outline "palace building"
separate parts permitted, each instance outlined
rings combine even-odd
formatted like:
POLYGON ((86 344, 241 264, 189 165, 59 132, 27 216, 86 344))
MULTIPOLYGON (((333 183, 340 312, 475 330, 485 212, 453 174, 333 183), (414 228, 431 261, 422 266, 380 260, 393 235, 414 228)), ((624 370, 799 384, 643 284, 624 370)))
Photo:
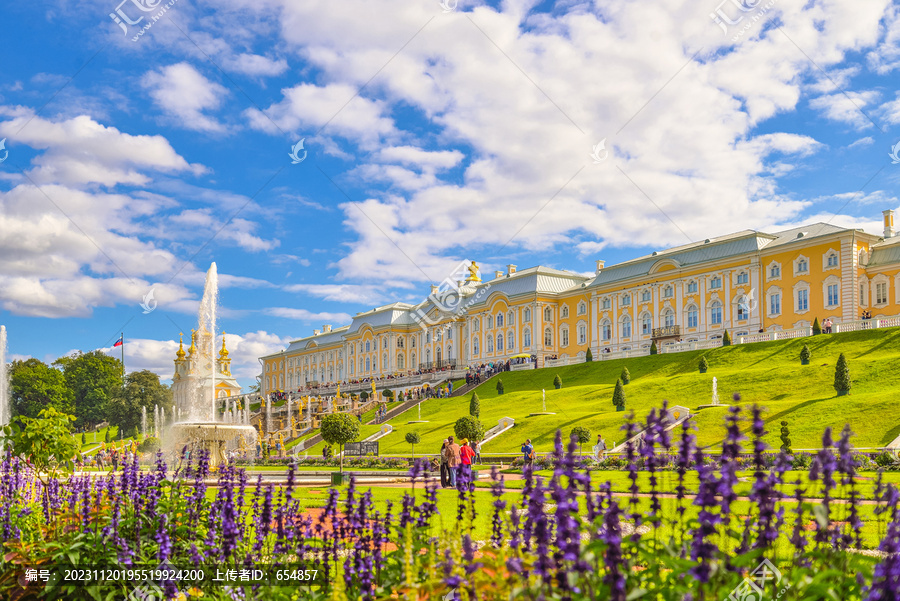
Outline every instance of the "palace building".
POLYGON ((647 350, 654 341, 659 347, 720 339, 727 329, 731 338, 811 326, 815 318, 842 323, 859 320, 865 310, 875 319, 900 315, 900 236, 895 235, 893 210, 886 210, 883 236, 821 223, 770 233, 746 230, 660 251, 608 267, 598 259, 593 276, 539 266, 519 271, 513 264, 483 282, 474 263, 467 266, 468 276, 433 286, 431 295, 419 304, 394 303, 356 314, 350 324, 337 328, 327 325, 310 336, 293 341, 285 351, 264 357, 261 391, 286 390, 374 378, 395 377, 421 371, 505 361, 518 355, 534 356, 540 366, 548 358, 583 360, 588 348, 596 359, 602 353, 647 350))

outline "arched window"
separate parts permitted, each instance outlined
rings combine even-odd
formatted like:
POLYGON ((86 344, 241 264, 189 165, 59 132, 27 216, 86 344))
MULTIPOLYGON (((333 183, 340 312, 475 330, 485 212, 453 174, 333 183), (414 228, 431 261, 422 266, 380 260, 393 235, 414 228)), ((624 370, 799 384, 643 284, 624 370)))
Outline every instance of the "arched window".
POLYGON ((479 343, 478 338, 473 338, 472 347, 473 355, 478 355, 479 351, 479 343))
POLYGON ((715 325, 721 325, 723 317, 722 312, 722 304, 718 301, 714 301, 710 306, 710 324, 715 325))
POLYGON ((587 343, 587 329, 585 324, 579 324, 577 328, 578 342, 579 345, 583 345, 587 343))
POLYGON ((504 316, 502 312, 501 312, 497 314, 496 319, 496 323, 498 328, 503 327, 504 320, 504 316))
POLYGON ((611 324, 608 319, 604 319, 600 324, 600 336, 602 340, 607 341, 611 339, 611 324))
POLYGON ((631 337, 632 333, 632 325, 631 318, 626 315, 622 321, 622 336, 626 338, 631 337))
POLYGON ((501 333, 497 335, 497 342, 496 347, 498 352, 503 350, 504 341, 502 332, 501 333))
POLYGON ((523 337, 524 347, 529 348, 531 345, 531 336, 530 329, 526 328, 523 333, 523 337))
POLYGON ((397 357, 397 366, 399 370, 401 370, 405 369, 405 358, 403 354, 398 352, 397 357))
POLYGON ((416 354, 417 353, 413 352, 410 355, 410 363, 411 367, 415 367, 416 365, 416 354))
POLYGON ((651 294, 650 290, 643 290, 641 294, 641 302, 650 302, 651 300, 651 294))
POLYGON ((625 306, 629 306, 631 303, 631 295, 629 294, 624 294, 622 298, 622 305, 625 306))
POLYGON ((377 357, 373 357, 372 360, 372 371, 378 371, 377 364, 377 357))
POLYGON ((493 337, 490 335, 486 335, 487 352, 489 353, 493 353, 494 349, 493 341, 493 337))
POLYGON ((650 335, 652 332, 652 318, 649 314, 645 313, 641 317, 641 331, 642 335, 650 335))
POLYGON ((404 337, 399 337, 397 340, 397 348, 402 349, 404 348, 404 337))
POLYGON ((369 372, 371 369, 371 362, 370 358, 367 358, 365 364, 365 368, 366 372, 369 372))
POLYGON ((448 359, 452 359, 453 357, 452 349, 453 350, 452 344, 450 345, 448 345, 448 349, 447 356, 448 359))
POLYGON ((431 342, 431 333, 430 331, 426 331, 425 334, 425 343, 428 344, 431 342))
POLYGON ((516 324, 515 323, 515 315, 514 311, 510 310, 507 317, 507 325, 511 326, 516 324))
POLYGON ((385 353, 382 358, 382 363, 383 369, 387 369, 388 367, 388 355, 385 353))
POLYGON ((388 347, 388 342, 387 337, 383 337, 382 342, 383 340, 382 347, 383 349, 387 349, 388 347))
POLYGON ((664 295, 663 293, 664 298, 671 298, 673 295, 673 288, 671 285, 667 285, 664 289, 664 295))
POLYGON ((610 309, 611 307, 611 300, 608 298, 603 298, 601 302, 601 309, 606 310, 610 309))
POLYGON ((698 284, 696 281, 693 281, 689 282, 687 287, 687 291, 689 294, 698 292, 698 284))
POLYGON ((675 325, 675 317, 674 312, 670 309, 666 309, 663 314, 664 326, 670 327, 675 325))
POLYGON ((429 348, 427 349, 426 350, 426 363, 431 363, 431 349, 429 348))
POLYGON ((544 316, 543 318, 545 322, 547 322, 551 321, 552 313, 550 308, 545 306, 544 311, 544 316))
POLYGON ((515 340, 514 333, 513 331, 509 331, 507 337, 507 349, 511 351, 514 350, 515 346, 515 340))
POLYGON ((722 281, 721 277, 717 276, 714 276, 710 281, 710 289, 718 289, 722 287, 722 281))
POLYGON ((530 323, 531 321, 531 309, 529 308, 525 308, 524 313, 524 322, 526 323, 530 323))
POLYGON ((565 347, 569 345, 569 331, 568 327, 563 327, 561 330, 560 346, 565 347))
POLYGON ((491 316, 487 316, 486 321, 486 329, 493 329, 494 325, 493 324, 493 317, 491 316))
POLYGON ((737 274, 736 281, 736 285, 745 285, 749 283, 749 274, 746 272, 741 272, 737 274))
POLYGON ((544 332, 544 346, 547 347, 552 347, 552 331, 550 328, 546 328, 544 332))
POLYGON ((569 309, 567 305, 563 305, 562 309, 561 310, 561 318, 568 318, 569 316, 569 309))
POLYGON ((479 331, 479 325, 480 327, 479 319, 475 318, 474 320, 473 318, 473 326, 472 324, 473 331, 479 331))
POLYGON ((583 301, 578 304, 577 310, 577 314, 580 315, 584 315, 586 312, 586 305, 583 301))
POLYGON ((410 341, 410 346, 411 348, 415 348, 416 346, 416 336, 413 336, 410 341))

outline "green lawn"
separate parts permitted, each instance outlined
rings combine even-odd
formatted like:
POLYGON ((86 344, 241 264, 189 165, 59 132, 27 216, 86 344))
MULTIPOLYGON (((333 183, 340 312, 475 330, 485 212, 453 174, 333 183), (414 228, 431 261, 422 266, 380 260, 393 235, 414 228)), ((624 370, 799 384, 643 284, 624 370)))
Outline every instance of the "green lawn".
MULTIPOLYGON (((739 391, 744 407, 757 403, 765 408, 769 433, 765 440, 774 448, 780 446, 778 421, 787 420, 794 449, 819 447, 824 428, 829 425, 837 432, 848 422, 856 434, 854 444, 858 447, 884 447, 900 434, 900 417, 895 408, 894 396, 900 389, 900 329, 895 328, 726 347, 717 349, 632 358, 501 374, 507 394, 497 395, 495 380, 476 388, 481 402, 481 420, 488 429, 504 416, 516 419, 516 427, 485 446, 484 453, 518 452, 522 442, 529 437, 540 452, 550 451, 557 428, 568 434, 575 425, 582 425, 611 442, 622 440, 623 413, 616 413, 611 403, 614 384, 626 365, 633 380, 625 388, 627 398, 626 409, 633 409, 640 419, 665 399, 693 410, 710 401, 712 377, 717 377, 720 402, 731 403, 732 394, 739 391), (834 366, 841 351, 846 354, 854 383, 851 396, 837 397, 833 388, 834 366), (798 355, 805 342, 812 352, 811 365, 801 367, 798 355), (541 388, 546 390, 547 410, 555 415, 529 417, 529 413, 541 411, 541 388), (701 356, 706 356, 711 368, 701 375, 696 367, 701 356), (563 388, 555 391, 552 382, 557 373, 563 381, 563 388)), ((416 451, 437 453, 442 439, 453 433, 454 421, 468 413, 469 394, 459 398, 423 400, 422 418, 430 423, 406 425, 417 416, 415 407, 390 421, 395 431, 381 440, 381 454, 408 454, 409 446, 404 439, 406 433, 415 430, 423 438, 416 451)), ((704 409, 695 419, 699 444, 716 445, 723 438, 724 409, 704 409)))

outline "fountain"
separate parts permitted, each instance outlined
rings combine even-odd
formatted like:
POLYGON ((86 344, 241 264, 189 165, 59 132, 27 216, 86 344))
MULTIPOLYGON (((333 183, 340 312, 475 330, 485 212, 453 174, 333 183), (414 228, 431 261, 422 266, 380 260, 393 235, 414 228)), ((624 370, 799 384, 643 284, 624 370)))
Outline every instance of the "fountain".
POLYGON ((7 425, 11 419, 10 411, 7 366, 6 360, 7 346, 7 334, 5 325, 0 325, 0 427, 7 425))
POLYGON ((142 416, 141 417, 141 429, 142 439, 146 439, 147 427, 147 415, 146 406, 142 406, 141 409, 142 416))
POLYGON ((419 419, 410 421, 406 422, 409 424, 422 423, 430 423, 426 420, 422 420, 421 417, 421 402, 417 404, 418 414, 418 418, 419 419))
POLYGON ((546 393, 544 389, 542 389, 542 411, 538 412, 530 413, 529 416, 555 415, 555 413, 546 411, 546 393))
POLYGON ((197 335, 200 372, 193 381, 187 406, 177 408, 179 417, 182 421, 172 425, 170 431, 175 439, 175 449, 187 445, 194 449, 208 450, 210 467, 214 467, 226 463, 225 446, 241 438, 240 445, 248 438, 252 446, 257 436, 256 429, 249 425, 216 422, 216 317, 218 288, 216 263, 212 263, 206 277, 204 291, 199 310, 197 335))

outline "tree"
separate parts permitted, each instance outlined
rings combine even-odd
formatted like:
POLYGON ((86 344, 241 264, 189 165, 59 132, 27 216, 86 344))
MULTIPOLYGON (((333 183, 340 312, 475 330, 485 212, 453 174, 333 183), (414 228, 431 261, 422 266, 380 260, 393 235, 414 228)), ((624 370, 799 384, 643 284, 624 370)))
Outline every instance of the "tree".
POLYGON ((62 369, 67 385, 74 395, 75 428, 81 428, 92 426, 104 420, 106 416, 106 406, 112 393, 122 386, 122 365, 121 361, 100 351, 93 351, 88 353, 78 352, 72 355, 61 357, 54 362, 54 366, 62 369))
POLYGON ((849 394, 852 385, 848 363, 843 353, 841 353, 836 364, 834 382, 833 386, 839 396, 849 394))
POLYGON ((555 389, 560 389, 562 386, 562 381, 559 375, 557 374, 556 374, 553 381, 553 386, 554 384, 555 389))
POLYGON ((616 406, 618 412, 624 410, 626 399, 622 382, 619 378, 617 380, 612 401, 614 406, 616 406))
POLYGON ((485 429, 482 423, 474 417, 464 416, 456 421, 454 427, 454 431, 458 439, 467 439, 471 441, 481 440, 484 434, 485 429))
POLYGON ((35 418, 46 408, 52 407, 63 413, 70 415, 74 414, 73 395, 67 386, 63 373, 34 358, 30 358, 24 361, 18 360, 13 361, 10 367, 9 378, 10 401, 13 415, 35 418))
POLYGON ((75 418, 50 406, 41 411, 38 417, 17 416, 2 430, 14 456, 23 456, 28 458, 33 466, 35 475, 43 484, 44 503, 49 502, 49 480, 56 479, 59 471, 70 472, 74 469, 74 458, 78 450, 78 446, 72 434, 71 425, 75 418))
POLYGON ((583 454, 582 451, 582 445, 586 443, 590 442, 591 436, 591 431, 585 427, 579 426, 575 426, 571 432, 571 436, 574 436, 577 440, 579 444, 579 455, 583 454))
POLYGON ((500 395, 504 394, 504 387, 502 382, 499 378, 497 383, 496 388, 498 395, 500 395))
POLYGON ((83 432, 81 437, 81 441, 82 445, 86 445, 87 443, 86 437, 86 433, 83 432))
POLYGON ((783 453, 788 454, 792 454, 790 434, 787 421, 781 421, 780 437, 782 444, 780 448, 783 453))
POLYGON ((591 362, 593 361, 593 357, 592 352, 590 348, 588 348, 585 355, 585 361, 587 362, 591 362))
POLYGON ((173 404, 171 389, 160 383, 159 376, 148 370, 141 370, 127 375, 125 379, 125 386, 113 392, 108 402, 107 414, 109 423, 118 427, 120 432, 127 436, 138 430, 141 422, 141 408, 145 407, 152 415, 155 406, 159 405, 161 409, 170 410, 173 404))
POLYGON ((109 426, 105 429, 105 433, 104 438, 105 443, 109 443, 110 441, 110 430, 111 426, 109 426))
POLYGON ((657 355, 658 353, 658 348, 655 340, 651 342, 650 351, 650 355, 657 355))
POLYGON ((809 362, 811 357, 811 353, 808 346, 805 343, 800 353, 801 364, 806 366, 809 362))
POLYGON ((630 373, 627 367, 623 367, 623 370, 621 374, 620 379, 624 385, 625 385, 629 384, 631 380, 630 373))
POLYGON ((414 446, 420 442, 420 435, 416 432, 408 432, 405 436, 406 442, 412 445, 412 457, 414 461, 414 446))
POLYGON ((398 392, 398 400, 399 402, 403 402, 404 398, 404 395, 402 390, 398 392))
POLYGON ((480 418, 480 399, 474 391, 470 401, 469 410, 469 414, 477 419, 480 418))
POLYGON ((700 359, 698 366, 700 373, 706 373, 708 369, 709 365, 707 360, 705 356, 700 359))
POLYGON ((722 346, 730 346, 732 343, 731 338, 727 330, 727 328, 724 332, 722 340, 722 346))
POLYGON ((368 400, 370 395, 368 391, 362 391, 359 396, 361 400, 364 404, 368 400))
POLYGON ((323 439, 327 444, 339 445, 341 454, 340 465, 341 474, 343 470, 343 450, 346 443, 355 441, 359 435, 359 424, 358 420, 345 413, 333 413, 323 417, 320 427, 320 431, 323 439))
POLYGON ((383 398, 388 399, 391 401, 395 400, 394 399, 394 393, 391 389, 386 389, 382 391, 383 398))
POLYGON ((812 331, 813 335, 818 335, 822 333, 822 330, 817 317, 816 317, 812 326, 812 331))

